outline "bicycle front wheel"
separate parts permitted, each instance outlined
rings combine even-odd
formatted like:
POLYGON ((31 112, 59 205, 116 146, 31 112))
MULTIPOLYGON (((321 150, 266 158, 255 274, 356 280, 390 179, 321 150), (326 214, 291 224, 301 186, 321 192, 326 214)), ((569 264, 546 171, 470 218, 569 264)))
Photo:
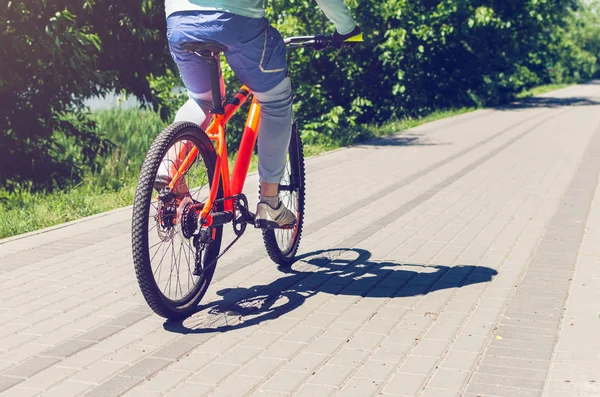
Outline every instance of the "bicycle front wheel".
MULTIPOLYGON (((215 150, 206 134, 194 123, 175 123, 164 130, 155 140, 148 153, 141 170, 133 207, 132 238, 133 259, 138 282, 146 302, 158 315, 168 318, 182 317, 192 313, 206 292, 215 270, 215 265, 203 270, 204 266, 210 264, 218 255, 222 237, 222 226, 209 229, 201 245, 197 244, 193 235, 197 224, 197 215, 191 208, 199 208, 207 201, 212 184, 220 182, 213 180, 216 160, 215 150), (170 190, 169 182, 185 162, 187 169, 170 190)), ((217 199, 224 196, 220 185, 217 199)), ((222 209, 222 203, 216 206, 218 211, 222 209)))
POLYGON ((292 127, 292 132, 284 174, 280 184, 279 193, 281 202, 289 209, 295 212, 297 220, 295 226, 289 229, 263 229, 263 238, 266 249, 269 256, 274 262, 281 266, 290 266, 295 260, 295 256, 298 250, 301 237, 304 218, 305 202, 305 173, 303 147, 295 121, 292 127))

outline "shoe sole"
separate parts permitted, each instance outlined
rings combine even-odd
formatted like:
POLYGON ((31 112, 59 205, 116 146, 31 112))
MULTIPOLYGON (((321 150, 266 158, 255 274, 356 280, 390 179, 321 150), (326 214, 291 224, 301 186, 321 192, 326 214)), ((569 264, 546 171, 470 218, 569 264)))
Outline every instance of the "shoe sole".
POLYGON ((281 226, 276 222, 263 219, 260 219, 255 221, 255 228, 264 229, 282 229, 287 230, 295 228, 296 222, 293 223, 289 225, 285 225, 281 226))
MULTIPOLYGON (((156 191, 160 193, 163 189, 167 188, 170 182, 170 181, 155 180, 153 186, 153 187, 156 191)), ((189 190, 186 185, 184 192, 180 192, 174 191, 175 194, 180 196, 184 196, 188 194, 190 194, 189 190)))

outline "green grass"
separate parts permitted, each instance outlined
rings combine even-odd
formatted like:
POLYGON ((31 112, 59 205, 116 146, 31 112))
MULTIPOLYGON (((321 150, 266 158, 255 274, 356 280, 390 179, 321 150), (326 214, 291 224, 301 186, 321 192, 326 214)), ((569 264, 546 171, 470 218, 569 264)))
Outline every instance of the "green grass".
MULTIPOLYGON (((67 190, 55 189, 51 192, 32 192, 28 187, 22 187, 14 192, 0 191, 0 210, 4 214, 0 223, 0 238, 4 238, 70 221, 128 205, 132 203, 139 170, 149 147, 162 128, 163 123, 157 114, 149 110, 127 109, 113 109, 95 113, 93 117, 97 124, 97 132, 115 144, 109 155, 97 160, 97 171, 87 170, 81 182, 67 190)), ((57 133, 54 139, 66 148, 65 158, 75 164, 79 163, 81 155, 71 139, 57 133)))
POLYGON ((93 181, 89 181, 65 191, 34 193, 24 189, 11 193, 4 192, 0 193, 0 199, 2 199, 3 215, 0 224, 0 239, 36 230, 93 215, 131 204, 134 196, 134 183, 125 185, 119 191, 111 191, 97 188, 93 181))
POLYGON ((535 96, 544 94, 549 92, 554 91, 571 86, 574 84, 567 83, 562 84, 551 84, 534 87, 530 89, 525 90, 515 96, 518 99, 522 99, 535 96))
MULTIPOLYGON (((3 216, 0 220, 0 239, 52 226, 132 204, 138 173, 147 150, 164 125, 156 113, 148 110, 128 109, 114 109, 98 112, 94 117, 98 126, 98 131, 115 144, 114 149, 106 156, 98 160, 97 172, 89 171, 80 183, 66 191, 56 190, 49 192, 34 192, 24 187, 14 192, 0 191, 0 210, 3 216)), ((475 110, 473 107, 454 110, 438 111, 422 118, 391 121, 382 125, 365 125, 359 127, 362 141, 391 134, 415 127, 422 124, 475 110)), ((305 146, 305 157, 314 156, 344 146, 340 144, 316 144, 305 146)), ((566 87, 566 84, 537 87, 519 94, 517 98, 523 98, 566 87)), ((67 155, 72 161, 77 162, 79 153, 73 148, 67 155)), ((67 147, 73 147, 65 136, 57 136, 56 139, 67 147)), ((257 160, 255 155, 250 166, 252 171, 256 170, 257 160)))
MULTIPOLYGON (((358 128, 362 130, 360 135, 363 139, 356 142, 351 142, 351 144, 359 143, 368 140, 400 132, 423 124, 476 110, 475 108, 460 108, 460 109, 437 111, 420 118, 409 118, 390 121, 381 125, 363 125, 358 128)), ((328 151, 334 150, 348 145, 336 144, 309 144, 304 147, 305 157, 318 155, 328 151)))
MULTIPOLYGON (((160 130, 163 123, 154 112, 147 111, 114 109, 100 112, 94 116, 98 124, 98 130, 106 135, 115 145, 115 150, 99 161, 99 172, 87 174, 81 183, 65 191, 56 189, 52 192, 33 192, 25 187, 13 192, 0 191, 0 209, 4 213, 0 222, 0 239, 60 224, 132 204, 137 180, 137 175, 149 146, 160 130)), ((365 131, 360 135, 368 139, 375 138, 418 126, 422 124, 473 110, 465 108, 457 110, 436 112, 422 118, 393 121, 380 126, 367 125, 361 127, 365 131)), ((305 145, 305 157, 314 156, 341 147, 341 145, 316 145, 305 145)), ((257 157, 254 156, 249 169, 254 172, 257 168, 257 157)), ((56 137, 64 140, 62 144, 69 144, 65 137, 56 137)), ((71 157, 76 158, 77 153, 70 153, 71 157)))

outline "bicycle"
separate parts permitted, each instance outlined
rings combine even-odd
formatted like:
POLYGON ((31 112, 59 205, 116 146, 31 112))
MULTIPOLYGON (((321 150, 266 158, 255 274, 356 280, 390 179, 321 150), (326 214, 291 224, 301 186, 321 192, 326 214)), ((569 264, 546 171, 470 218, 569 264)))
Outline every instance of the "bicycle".
MULTIPOLYGON (((244 233, 248 224, 253 224, 254 214, 248 209, 248 200, 242 192, 257 138, 260 115, 260 106, 254 97, 251 103, 233 171, 230 177, 225 127, 232 116, 253 93, 244 84, 225 106, 221 95, 220 56, 227 48, 215 42, 191 42, 184 45, 184 50, 195 53, 209 64, 213 104, 212 119, 205 132, 195 123, 180 122, 170 125, 159 134, 149 150, 142 167, 134 199, 132 229, 132 243, 134 264, 137 280, 145 300, 154 312, 166 318, 184 317, 192 313, 206 292, 211 281, 218 261, 244 233), (224 225, 232 222, 235 239, 221 252, 224 225), (168 170, 170 179, 160 185, 159 170, 168 170), (163 263, 167 257, 171 268, 164 270, 163 263), (182 283, 188 283, 185 292, 182 283)), ((287 208, 295 210, 297 222, 289 229, 262 229, 263 240, 269 257, 280 266, 291 266, 299 247, 304 219, 305 175, 302 141, 294 121, 284 176, 279 186, 281 200, 287 208)), ((320 50, 333 45, 332 35, 290 37, 284 40, 288 48, 309 47, 320 50)), ((362 34, 347 41, 362 41, 362 34)))

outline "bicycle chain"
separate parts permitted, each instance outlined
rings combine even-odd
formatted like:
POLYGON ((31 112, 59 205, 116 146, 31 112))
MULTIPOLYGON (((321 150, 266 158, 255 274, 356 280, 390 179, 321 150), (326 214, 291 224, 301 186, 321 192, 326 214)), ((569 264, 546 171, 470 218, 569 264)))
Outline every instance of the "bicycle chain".
MULTIPOLYGON (((217 262, 242 236, 245 230, 245 226, 241 231, 235 230, 235 214, 234 216, 233 229, 234 233, 236 236, 230 244, 214 259, 207 265, 202 268, 202 272, 206 271, 215 266, 217 262)), ((242 200, 237 196, 234 205, 234 214, 239 207, 239 202, 243 200, 247 204, 247 200, 244 194, 240 194, 242 200)), ((219 199, 223 201, 233 198, 233 196, 227 198, 219 199)), ((239 211, 243 214, 247 213, 247 207, 243 211, 239 211)))

